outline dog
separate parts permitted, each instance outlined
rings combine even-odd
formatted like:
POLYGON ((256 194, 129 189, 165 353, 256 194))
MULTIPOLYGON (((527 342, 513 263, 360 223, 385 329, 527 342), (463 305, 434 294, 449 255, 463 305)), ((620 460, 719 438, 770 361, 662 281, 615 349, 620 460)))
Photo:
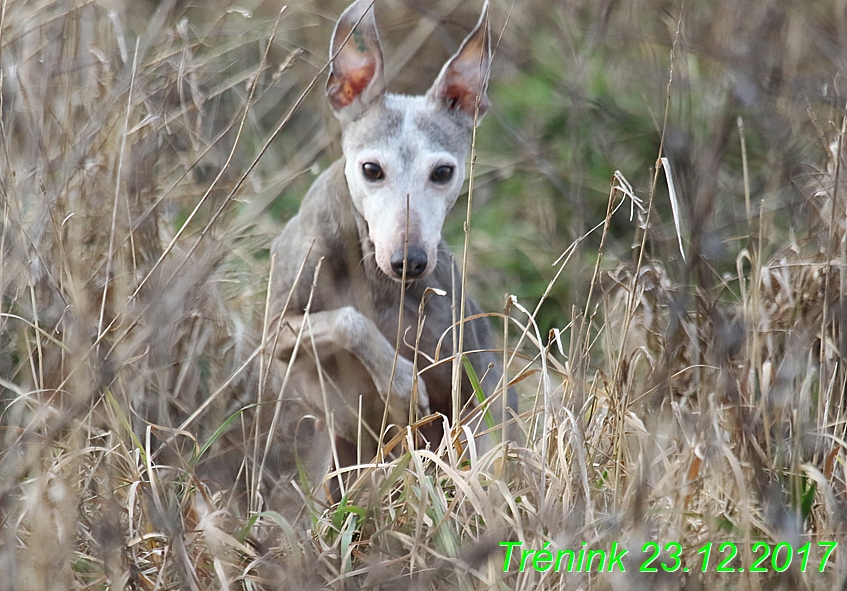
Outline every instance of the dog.
MULTIPOLYGON (((282 328, 276 335, 276 357, 290 364, 290 384, 324 420, 335 438, 338 468, 350 466, 376 450, 386 411, 391 424, 409 426, 413 400, 420 418, 434 412, 453 417, 453 371, 450 362, 433 364, 438 346, 442 360, 453 355, 454 312, 461 300, 461 275, 441 237, 442 225, 463 187, 473 128, 490 106, 486 91, 491 54, 486 2, 478 24, 444 66, 426 96, 404 96, 386 93, 382 54, 371 0, 356 0, 341 14, 332 36, 326 97, 341 124, 343 157, 318 177, 303 199, 300 209, 273 243, 272 316, 282 328), (402 305, 401 341, 396 349, 402 305), (423 318, 418 317, 424 297, 423 318)), ((464 349, 488 397, 502 392, 502 368, 484 317, 464 321, 464 349)), ((473 386, 466 374, 461 382, 461 405, 476 405, 473 386)), ((432 421, 422 431, 424 439, 436 444, 442 435, 442 421, 432 421)), ((465 317, 481 313, 475 303, 467 297, 465 317)), ((514 392, 509 389, 509 407, 515 408, 514 392)), ((490 405, 495 413, 502 403, 490 405)))

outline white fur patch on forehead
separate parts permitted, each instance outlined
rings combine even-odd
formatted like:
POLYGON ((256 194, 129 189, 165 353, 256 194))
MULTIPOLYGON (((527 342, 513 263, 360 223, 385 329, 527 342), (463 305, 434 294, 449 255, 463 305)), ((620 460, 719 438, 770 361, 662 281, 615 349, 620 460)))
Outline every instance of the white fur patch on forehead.
POLYGON ((358 118, 347 125, 343 130, 345 150, 356 151, 372 147, 388 148, 400 137, 405 145, 416 145, 428 150, 436 150, 448 152, 462 158, 468 151, 472 129, 467 124, 465 118, 446 111, 425 97, 387 94, 384 99, 367 110, 358 118))

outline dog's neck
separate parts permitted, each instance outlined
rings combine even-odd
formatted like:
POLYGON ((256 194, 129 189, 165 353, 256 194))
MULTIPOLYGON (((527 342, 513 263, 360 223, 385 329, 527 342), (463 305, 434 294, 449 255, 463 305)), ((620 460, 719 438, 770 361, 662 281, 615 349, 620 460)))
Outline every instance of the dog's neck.
POLYGON ((380 269, 376 263, 373 244, 370 239, 368 225, 364 217, 354 206, 344 173, 345 158, 343 157, 334 163, 330 171, 333 199, 325 201, 322 211, 317 213, 319 221, 330 226, 321 234, 326 238, 335 237, 333 244, 327 244, 327 252, 345 252, 344 260, 330 261, 329 266, 333 273, 345 275, 353 289, 354 293, 366 288, 369 298, 363 298, 364 293, 356 294, 356 299, 361 301, 370 299, 383 305, 398 300, 400 295, 400 283, 386 276, 380 269))

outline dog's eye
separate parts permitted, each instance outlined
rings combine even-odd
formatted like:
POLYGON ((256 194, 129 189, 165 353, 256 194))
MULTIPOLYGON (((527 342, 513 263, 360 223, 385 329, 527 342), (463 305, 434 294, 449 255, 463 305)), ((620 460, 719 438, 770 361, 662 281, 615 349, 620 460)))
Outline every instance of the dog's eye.
POLYGON ((450 181, 453 177, 454 171, 454 167, 449 165, 442 165, 435 168, 432 172, 430 177, 431 181, 437 184, 444 184, 450 181))
POLYGON ((385 175, 383 170, 378 164, 371 162, 367 162, 362 165, 362 171, 363 175, 367 180, 372 181, 379 181, 384 179, 385 175))

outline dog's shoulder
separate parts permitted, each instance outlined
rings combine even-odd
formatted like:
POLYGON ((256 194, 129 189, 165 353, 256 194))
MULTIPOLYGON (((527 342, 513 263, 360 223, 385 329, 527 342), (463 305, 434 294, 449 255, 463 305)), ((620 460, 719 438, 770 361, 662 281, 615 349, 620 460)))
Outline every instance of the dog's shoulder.
POLYGON ((318 176, 304 197, 298 213, 289 220, 271 245, 271 254, 274 259, 274 293, 287 294, 296 286, 294 297, 297 305, 305 304, 319 261, 324 260, 320 273, 322 278, 331 282, 339 278, 333 277, 340 268, 337 254, 345 251, 345 240, 356 234, 355 222, 351 220, 351 203, 344 174, 344 159, 337 161, 318 176))

